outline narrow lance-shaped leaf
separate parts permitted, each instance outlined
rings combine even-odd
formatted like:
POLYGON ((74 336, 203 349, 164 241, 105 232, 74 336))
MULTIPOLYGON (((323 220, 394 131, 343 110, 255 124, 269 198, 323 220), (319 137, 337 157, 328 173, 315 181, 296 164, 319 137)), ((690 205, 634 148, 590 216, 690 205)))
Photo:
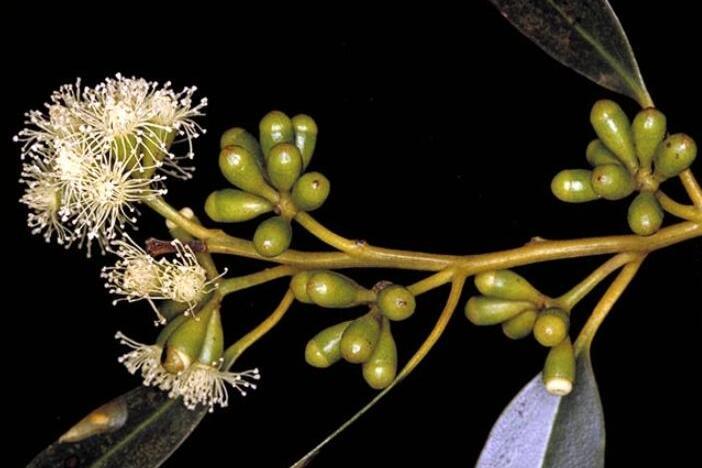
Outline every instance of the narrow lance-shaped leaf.
POLYGON ((605 431, 602 407, 588 351, 584 351, 577 359, 577 370, 574 389, 568 396, 560 397, 547 393, 540 374, 530 381, 509 404, 493 427, 476 466, 478 468, 530 468, 553 467, 582 467, 595 468, 604 466, 605 431))
POLYGON ((66 467, 70 466, 98 468, 107 468, 156 467, 162 464, 192 432, 207 412, 207 407, 200 406, 195 410, 188 410, 179 399, 169 399, 166 393, 153 388, 141 386, 117 398, 93 411, 56 442, 49 446, 29 463, 28 468, 66 467))
POLYGON ((641 75, 633 51, 625 33, 616 15, 607 0, 491 0, 497 7, 505 18, 552 57, 603 87, 629 96, 638 101, 642 107, 649 107, 653 105, 641 75))

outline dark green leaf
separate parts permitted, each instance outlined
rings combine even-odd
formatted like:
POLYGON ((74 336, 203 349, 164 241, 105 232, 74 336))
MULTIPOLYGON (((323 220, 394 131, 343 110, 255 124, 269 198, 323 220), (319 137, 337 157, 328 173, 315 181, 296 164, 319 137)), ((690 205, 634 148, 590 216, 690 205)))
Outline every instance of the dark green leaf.
POLYGON ((607 0, 491 0, 507 20, 555 59, 606 88, 632 97, 644 107, 653 106, 640 73, 633 51, 618 19, 607 0))
POLYGON ((564 397, 553 396, 545 391, 540 373, 528 383, 506 408, 492 429, 476 468, 513 468, 568 467, 591 468, 604 467, 605 429, 601 403, 588 352, 587 351, 578 356, 576 381, 572 393, 564 397))
MULTIPOLYGON (((100 407, 80 422, 79 434, 85 431, 99 432, 75 442, 55 442, 42 452, 29 463, 28 468, 73 467, 96 467, 104 468, 155 467, 161 465, 190 434, 203 418, 207 410, 204 406, 194 410, 188 410, 180 400, 169 399, 166 393, 153 388, 141 386, 100 407), (116 423, 108 424, 105 432, 97 431, 91 421, 102 424, 105 416, 111 419, 116 423)), ((81 437, 69 437, 73 440, 81 437)))

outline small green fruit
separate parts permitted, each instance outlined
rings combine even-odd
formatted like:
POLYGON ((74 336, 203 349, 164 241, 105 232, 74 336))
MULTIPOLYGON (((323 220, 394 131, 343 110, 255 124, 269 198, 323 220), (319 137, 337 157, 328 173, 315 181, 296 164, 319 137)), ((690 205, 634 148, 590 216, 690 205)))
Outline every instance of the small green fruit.
POLYGON ((572 390, 575 377, 576 364, 573 347, 570 339, 566 337, 560 344, 551 348, 547 356, 543 371, 543 380, 546 390, 553 395, 562 396, 569 394, 572 390))
POLYGON ((529 283, 526 279, 510 270, 499 270, 490 272, 481 273, 475 276, 474 281, 477 288, 483 295, 504 299, 520 301, 528 301, 537 304, 543 301, 544 296, 529 283))
POLYGON ((292 194, 292 199, 295 205, 299 210, 308 211, 312 211, 320 207, 326 200, 330 191, 330 182, 325 176, 318 172, 308 172, 299 178, 293 187, 292 194))
POLYGON ((465 315, 473 324, 482 326, 485 325, 494 325, 508 320, 526 310, 534 307, 533 303, 526 301, 515 301, 495 298, 482 296, 474 296, 469 299, 465 307, 465 315))
POLYGON ((310 300, 321 307, 330 308, 348 308, 366 302, 371 302, 375 300, 375 294, 359 285, 351 279, 338 273, 330 271, 320 271, 311 275, 307 284, 307 293, 310 300))
POLYGON ((306 270, 295 274, 292 278, 290 287, 297 300, 301 302, 310 304, 313 303, 307 292, 307 287, 311 276, 317 272, 313 270, 306 270))
POLYGON ((392 285, 383 289, 378 293, 377 304, 382 314, 392 320, 398 321, 407 319, 414 313, 416 306, 415 296, 407 289, 398 285, 392 285))
POLYGON ((341 339, 340 345, 341 355, 347 362, 359 364, 369 360, 374 351, 379 338, 381 329, 380 318, 372 311, 351 322, 344 332, 341 339))
POLYGON ((663 222, 664 214, 659 202, 653 194, 648 192, 642 192, 634 198, 629 207, 628 212, 628 222, 631 229, 634 233, 643 236, 647 236, 653 234, 659 230, 663 222))
POLYGON ((222 173, 227 180, 233 185, 245 191, 262 197, 273 202, 277 201, 278 195, 276 191, 266 183, 263 173, 254 156, 247 150, 240 146, 228 146, 221 150, 219 158, 219 165, 222 173))
POLYGON ((302 159, 299 151, 294 145, 287 143, 282 143, 276 145, 271 148, 267 158, 267 171, 272 185, 281 191, 289 191, 300 176, 302 169, 302 159))
POLYGON ((281 254, 289 247, 292 237, 292 229, 289 220, 279 216, 275 216, 261 222, 254 233, 253 244, 259 254, 265 257, 273 257, 281 254))
POLYGON ((305 350, 305 359, 308 364, 314 367, 321 368, 326 368, 337 362, 341 359, 340 343, 343 333, 352 321, 346 321, 327 328, 321 331, 308 341, 305 350))
POLYGON ((534 325, 533 333, 537 341, 542 345, 548 347, 556 346, 560 343, 567 337, 569 326, 569 317, 563 310, 555 308, 551 308, 541 312, 534 325))
POLYGON ((634 173, 638 168, 638 161, 636 155, 631 127, 629 119, 619 105, 612 101, 608 100, 600 100, 595 103, 592 109, 590 119, 593 127, 599 138, 609 150, 613 152, 627 168, 630 172, 634 173))
POLYGON ((272 111, 265 115, 260 122, 259 127, 259 137, 264 156, 266 160, 271 148, 276 145, 282 143, 293 143, 294 139, 294 135, 293 124, 287 115, 279 111, 272 111))
POLYGON ((535 322, 538 316, 537 310, 533 309, 529 309, 520 313, 516 316, 502 323, 502 329, 504 334, 511 339, 521 339, 531 334, 535 322))
POLYGON ((586 160, 594 167, 605 164, 617 164, 621 165, 621 161, 598 139, 593 139, 588 145, 586 151, 586 160))
POLYGON ((636 183, 633 176, 622 166, 613 164, 607 164, 596 167, 593 171, 592 176, 592 185, 596 193, 608 200, 618 200, 629 196, 636 188, 636 183))
POLYGON ((254 156, 260 167, 264 167, 265 161, 259 142, 251 133, 242 128, 235 127, 227 130, 223 133, 220 139, 220 149, 223 149, 228 146, 240 146, 244 148, 254 156))
POLYGON ((364 378, 368 385, 374 389, 379 390, 383 389, 390 385, 394 380, 397 372, 397 366, 398 362, 396 345, 391 332, 390 322, 387 317, 383 317, 380 335, 374 350, 369 359, 363 363, 362 370, 364 378))
POLYGON ((691 166, 697 155, 697 146, 694 140, 686 134, 679 133, 670 136, 659 146, 654 157, 655 170, 654 175, 662 180, 676 176, 691 166))
POLYGON ((262 214, 272 211, 274 207, 270 202, 256 195, 234 189, 223 189, 211 193, 206 200, 205 205, 205 212, 214 222, 241 222, 253 219, 262 214))
POLYGON ((632 130, 636 151, 639 161, 641 167, 650 171, 652 160, 659 145, 663 140, 666 133, 667 125, 666 116, 653 107, 640 111, 634 119, 632 125, 632 130))
POLYGON ((313 155, 317 141, 318 129, 316 122, 309 115, 299 114, 292 118, 292 122, 294 129, 294 141, 302 156, 303 162, 303 168, 307 167, 313 155))
POLYGON ((601 197, 594 191, 592 184, 592 171, 581 169, 572 169, 570 170, 564 170, 558 173, 553 179, 551 185, 551 191, 561 201, 572 203, 580 203, 595 200, 601 197))

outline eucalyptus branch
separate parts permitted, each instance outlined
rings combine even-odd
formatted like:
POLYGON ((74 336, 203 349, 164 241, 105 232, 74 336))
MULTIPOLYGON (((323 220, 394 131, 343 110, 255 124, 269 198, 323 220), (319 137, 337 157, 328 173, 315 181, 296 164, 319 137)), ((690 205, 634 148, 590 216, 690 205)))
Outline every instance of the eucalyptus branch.
POLYGON ((696 179, 694 175, 690 169, 686 169, 685 171, 681 172, 679 176, 682 183, 685 189, 693 203, 698 210, 702 211, 702 188, 696 179))
POLYGON ((664 210, 677 217, 682 219, 699 223, 702 222, 702 212, 693 205, 685 205, 677 202, 661 191, 657 191, 655 195, 664 210))

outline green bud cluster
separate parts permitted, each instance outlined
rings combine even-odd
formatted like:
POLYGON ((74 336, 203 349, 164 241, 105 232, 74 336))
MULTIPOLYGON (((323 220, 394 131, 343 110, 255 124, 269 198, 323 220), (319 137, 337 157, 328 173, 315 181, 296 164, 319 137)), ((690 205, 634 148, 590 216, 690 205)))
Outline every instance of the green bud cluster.
POLYGON ((253 243, 258 253, 266 257, 274 257, 286 251, 292 240, 291 220, 298 211, 312 211, 322 206, 330 192, 330 181, 320 172, 304 172, 313 156, 317 140, 318 130, 316 123, 311 117, 301 114, 290 118, 280 111, 272 111, 264 116, 260 122, 258 139, 244 129, 236 127, 223 132, 220 141, 219 167, 223 175, 236 189, 228 188, 212 192, 205 201, 205 212, 213 221, 227 223, 249 221, 261 215, 272 212, 277 215, 260 223, 254 234, 253 243))
POLYGON ((667 121, 665 115, 654 108, 642 109, 631 122, 620 106, 611 100, 600 100, 594 104, 589 118, 598 138, 587 145, 586 158, 593 170, 571 169, 560 171, 552 180, 551 190, 558 199, 572 203, 586 202, 598 199, 619 200, 628 197, 635 192, 639 192, 630 203, 627 218, 629 226, 634 233, 644 236, 653 234, 659 230, 663 222, 663 210, 654 194, 662 181, 678 175, 689 167, 696 157, 697 149, 693 139, 682 133, 667 136, 667 121))

